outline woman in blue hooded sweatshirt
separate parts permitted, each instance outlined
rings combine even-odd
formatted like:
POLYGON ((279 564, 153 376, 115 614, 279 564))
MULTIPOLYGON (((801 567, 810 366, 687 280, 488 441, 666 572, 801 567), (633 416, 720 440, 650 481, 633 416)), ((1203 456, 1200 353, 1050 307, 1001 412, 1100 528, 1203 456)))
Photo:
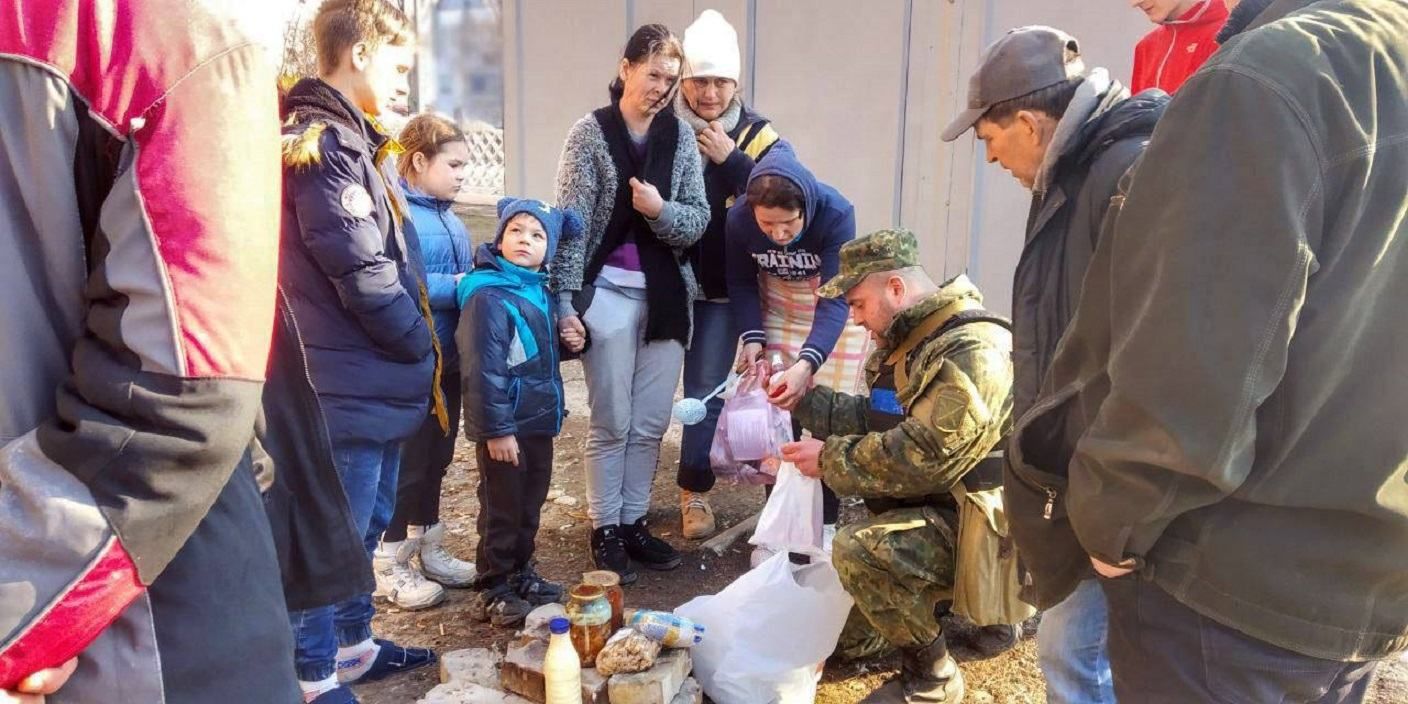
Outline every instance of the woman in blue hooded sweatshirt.
POLYGON ((407 610, 434 606, 444 598, 443 586, 468 587, 475 576, 474 564, 453 557, 444 547, 445 529, 438 519, 441 485, 452 456, 459 427, 460 381, 455 335, 459 314, 455 295, 456 283, 473 267, 468 230, 450 208, 462 185, 469 156, 464 134, 451 120, 425 113, 410 120, 398 138, 405 150, 396 163, 427 271, 427 286, 432 315, 443 358, 441 384, 450 418, 448 434, 432 414, 428 414, 420 429, 403 444, 395 512, 372 559, 378 594, 407 610), (419 555, 419 570, 411 558, 419 555))
MULTIPOLYGON (((838 273, 841 245, 855 238, 854 206, 832 187, 820 182, 799 162, 791 143, 779 140, 757 164, 751 174, 746 192, 729 210, 726 225, 726 275, 728 294, 742 343, 738 363, 740 372, 765 354, 781 358, 786 369, 780 383, 771 388, 774 403, 789 408, 816 382, 850 394, 864 390, 864 364, 871 342, 863 327, 848 324, 848 309, 844 300, 818 297, 815 289, 838 273)), ((826 489, 824 507, 824 542, 827 549, 834 533, 840 501, 826 489)))

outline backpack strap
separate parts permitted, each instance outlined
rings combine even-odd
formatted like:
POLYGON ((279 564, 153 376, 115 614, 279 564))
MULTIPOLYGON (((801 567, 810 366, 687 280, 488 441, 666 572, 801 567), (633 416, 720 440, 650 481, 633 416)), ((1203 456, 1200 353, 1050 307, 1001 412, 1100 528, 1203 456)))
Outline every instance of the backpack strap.
POLYGON ((905 342, 891 353, 887 361, 894 366, 895 380, 897 391, 907 387, 908 379, 907 367, 910 352, 921 345, 938 338, 962 326, 975 323, 991 323, 999 325, 1010 332, 1013 324, 1007 318, 983 309, 975 308, 958 312, 939 322, 932 319, 919 327, 905 342))

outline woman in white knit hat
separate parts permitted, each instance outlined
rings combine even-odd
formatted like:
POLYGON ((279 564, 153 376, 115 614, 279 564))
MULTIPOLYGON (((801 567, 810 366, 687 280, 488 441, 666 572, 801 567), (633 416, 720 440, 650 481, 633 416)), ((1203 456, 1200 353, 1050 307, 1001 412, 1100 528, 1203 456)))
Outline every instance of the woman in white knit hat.
MULTIPOLYGON (((702 293, 694 303, 695 334, 683 366, 684 396, 699 399, 723 382, 732 365, 738 333, 728 306, 724 267, 724 224, 729 206, 745 188, 754 165, 779 138, 767 119, 749 110, 743 103, 739 82, 741 61, 736 30, 716 10, 706 10, 685 30, 683 42, 685 61, 681 90, 676 99, 674 111, 694 129, 704 165, 703 172, 711 219, 704 236, 688 253, 702 293)), ((705 497, 715 483, 708 456, 722 402, 718 398, 709 403, 705 421, 685 427, 678 476, 684 537, 691 539, 707 538, 717 530, 713 511, 705 497)))

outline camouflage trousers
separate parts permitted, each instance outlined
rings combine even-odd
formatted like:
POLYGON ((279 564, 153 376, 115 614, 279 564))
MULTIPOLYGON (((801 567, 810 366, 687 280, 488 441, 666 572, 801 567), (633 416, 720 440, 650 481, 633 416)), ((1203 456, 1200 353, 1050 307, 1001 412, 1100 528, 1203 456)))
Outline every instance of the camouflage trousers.
POLYGON ((855 603, 837 646, 836 654, 845 659, 858 659, 880 655, 896 648, 919 648, 930 644, 943 633, 935 607, 953 598, 956 563, 956 542, 952 519, 939 510, 925 507, 890 510, 861 523, 844 526, 835 537, 831 559, 847 592, 853 597, 855 603))

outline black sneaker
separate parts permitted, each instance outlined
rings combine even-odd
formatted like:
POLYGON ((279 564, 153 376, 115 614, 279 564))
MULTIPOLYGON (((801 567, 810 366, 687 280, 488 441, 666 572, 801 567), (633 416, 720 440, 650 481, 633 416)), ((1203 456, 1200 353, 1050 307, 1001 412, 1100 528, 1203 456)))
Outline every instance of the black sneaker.
POLYGON ((591 537, 591 546, 593 562, 597 570, 609 570, 619 574, 621 586, 628 585, 636 581, 638 575, 631 569, 626 545, 623 541, 620 526, 610 525, 595 529, 591 537))
POLYGON ((671 570, 678 567, 682 560, 680 553, 665 541, 655 537, 649 532, 647 520, 643 517, 631 525, 622 527, 622 537, 626 551, 631 558, 654 570, 671 570))
POLYGON ((478 592, 470 605, 470 616, 481 622, 489 622, 498 627, 520 627, 533 608, 528 602, 518 595, 510 584, 506 583, 478 592))
POLYGON ((510 578, 510 583, 516 593, 534 607, 555 603, 563 603, 565 592, 562 586, 548 581, 538 574, 530 564, 510 578))

